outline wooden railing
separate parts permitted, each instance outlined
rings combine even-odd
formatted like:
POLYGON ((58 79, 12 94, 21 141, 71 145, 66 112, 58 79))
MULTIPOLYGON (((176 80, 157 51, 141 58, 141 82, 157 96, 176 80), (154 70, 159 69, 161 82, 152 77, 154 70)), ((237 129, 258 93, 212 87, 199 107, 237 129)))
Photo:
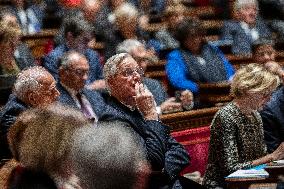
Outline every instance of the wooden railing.
POLYGON ((160 116, 162 122, 167 125, 171 127, 172 131, 178 131, 188 129, 201 127, 210 125, 213 118, 215 114, 219 109, 219 107, 213 107, 211 108, 207 108, 182 112, 173 113, 169 114, 164 114, 160 116))

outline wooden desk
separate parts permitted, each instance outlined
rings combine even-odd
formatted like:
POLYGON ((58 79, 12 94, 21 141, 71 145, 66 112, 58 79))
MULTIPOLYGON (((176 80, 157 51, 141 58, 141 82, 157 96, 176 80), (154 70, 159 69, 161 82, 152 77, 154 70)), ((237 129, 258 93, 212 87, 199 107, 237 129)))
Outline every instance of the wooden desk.
POLYGON ((45 49, 48 42, 53 40, 53 39, 57 32, 57 29, 48 29, 46 30, 42 30, 41 32, 34 34, 30 35, 26 35, 22 36, 21 40, 27 44, 31 50, 31 51, 33 55, 36 59, 39 59, 45 55, 45 49))
POLYGON ((213 118, 215 114, 219 109, 219 107, 214 107, 210 108, 207 108, 195 110, 180 112, 168 114, 163 114, 160 116, 161 120, 164 124, 169 125, 172 129, 172 131, 180 131, 182 130, 196 128, 210 125, 213 118))
POLYGON ((258 188, 266 186, 266 187, 271 188, 275 188, 277 183, 280 181, 279 178, 279 176, 283 176, 284 172, 284 166, 280 166, 278 167, 273 167, 275 168, 269 167, 265 168, 268 173, 269 171, 269 177, 267 178, 227 178, 226 180, 227 186, 229 189, 233 189, 242 188, 242 189, 249 188, 258 188))

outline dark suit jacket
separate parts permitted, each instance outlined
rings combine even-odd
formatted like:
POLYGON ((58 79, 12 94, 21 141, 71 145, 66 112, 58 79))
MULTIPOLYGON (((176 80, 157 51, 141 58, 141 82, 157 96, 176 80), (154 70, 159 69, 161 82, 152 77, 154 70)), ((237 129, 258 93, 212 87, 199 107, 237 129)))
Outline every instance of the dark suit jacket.
POLYGON ((11 157, 11 154, 8 146, 7 137, 8 129, 13 125, 16 120, 17 116, 28 108, 28 107, 25 103, 20 100, 13 94, 11 94, 8 101, 4 107, 3 108, 0 114, 0 159, 9 158, 11 157))
MULTIPOLYGON (((69 51, 68 47, 65 45, 60 45, 57 47, 45 57, 44 62, 44 66, 54 77, 57 81, 59 80, 58 71, 60 58, 61 58, 63 54, 69 51)), ((98 54, 94 51, 90 49, 87 49, 84 54, 86 57, 88 61, 90 67, 88 81, 87 79, 87 84, 89 84, 96 80, 101 79, 103 79, 102 68, 100 63, 98 54)))
MULTIPOLYGON (((107 111, 108 107, 104 102, 104 100, 99 92, 91 90, 85 89, 83 89, 82 92, 88 100, 90 103, 93 109, 93 110, 97 117, 99 119, 102 115, 104 111, 107 111)), ((76 104, 76 103, 71 96, 67 90, 59 83, 57 85, 57 89, 59 90, 60 94, 58 101, 63 104, 70 106, 75 109, 79 109, 76 104)))
POLYGON ((271 99, 260 113, 263 121, 263 125, 264 131, 265 141, 267 145, 268 151, 270 153, 274 151, 280 144, 280 143, 284 141, 284 87, 282 86, 272 95, 271 99))
POLYGON ((138 134, 140 138, 140 141, 144 147, 150 164, 151 164, 153 171, 163 172, 163 179, 153 176, 150 180, 150 184, 149 188, 158 189, 166 186, 170 188, 177 188, 180 184, 177 178, 180 173, 189 163, 189 156, 185 149, 170 136, 170 130, 168 126, 164 125, 160 122, 151 120, 145 120, 138 110, 131 111, 130 109, 123 105, 114 98, 106 94, 103 95, 103 96, 107 104, 112 107, 111 111, 105 112, 104 113, 100 120, 103 121, 112 121, 117 120, 125 122, 126 125, 134 130, 134 133, 138 134))
MULTIPOLYGON (((237 54, 242 54, 246 55, 251 53, 251 46, 253 43, 251 36, 248 36, 242 28, 240 22, 236 21, 225 21, 222 30, 221 40, 233 40, 232 47, 232 53, 237 54)), ((271 39, 272 35, 270 30, 264 22, 259 17, 256 22, 256 29, 259 33, 259 39, 271 39)))
POLYGON ((142 79, 144 86, 145 84, 151 93, 152 93, 157 104, 159 106, 165 101, 166 101, 168 97, 167 93, 164 88, 160 82, 154 79, 149 78, 145 77, 144 76, 143 81, 142 79))

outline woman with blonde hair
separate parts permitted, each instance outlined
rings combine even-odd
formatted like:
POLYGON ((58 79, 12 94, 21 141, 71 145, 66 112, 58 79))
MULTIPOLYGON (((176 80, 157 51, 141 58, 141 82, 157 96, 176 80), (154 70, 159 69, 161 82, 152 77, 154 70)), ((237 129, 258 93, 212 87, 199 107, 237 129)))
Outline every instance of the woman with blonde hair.
MULTIPOLYGON (((10 129, 8 133, 8 140, 11 151, 14 157, 20 164, 16 168, 16 170, 22 169, 25 170, 30 170, 48 175, 53 181, 59 189, 80 189, 79 180, 73 173, 70 157, 71 148, 73 143, 73 134, 80 128, 86 126, 90 126, 90 124, 82 114, 76 110, 56 104, 55 105, 51 105, 46 108, 37 108, 28 110, 18 117, 16 122, 10 129)), ((11 174, 6 185, 9 186, 18 185, 20 186, 27 181, 23 179, 23 183, 17 183, 17 177, 21 177, 23 172, 16 171, 17 174, 11 174)))
POLYGON ((225 183, 225 177, 237 170, 254 166, 270 162, 270 161, 282 159, 284 158, 284 142, 272 154, 267 154, 264 139, 263 126, 261 118, 258 112, 270 98, 271 94, 279 84, 279 77, 275 75, 262 66, 255 64, 250 64, 239 69, 236 73, 232 81, 231 88, 231 93, 234 97, 234 100, 219 110, 212 121, 208 162, 207 168, 203 184, 208 188, 226 188, 225 183))

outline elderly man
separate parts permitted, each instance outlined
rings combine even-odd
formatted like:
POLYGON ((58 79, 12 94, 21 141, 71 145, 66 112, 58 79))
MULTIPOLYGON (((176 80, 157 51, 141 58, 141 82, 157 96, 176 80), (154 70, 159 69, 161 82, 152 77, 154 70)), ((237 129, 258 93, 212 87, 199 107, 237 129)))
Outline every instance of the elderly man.
POLYGON ((70 19, 64 23, 64 29, 65 43, 57 47, 49 54, 45 58, 44 63, 44 67, 48 69, 48 70, 58 81, 58 69, 59 65, 58 64, 59 60, 65 52, 67 52, 70 50, 75 50, 79 52, 84 54, 87 58, 90 69, 90 73, 88 78, 86 82, 89 88, 93 89, 104 88, 104 82, 102 74, 102 69, 99 60, 98 54, 92 50, 88 48, 88 44, 90 40, 91 27, 89 25, 85 20, 78 17, 70 18, 70 19))
MULTIPOLYGON (((185 149, 171 137, 169 128, 161 123, 155 106, 155 102, 152 94, 143 86, 141 79, 141 69, 135 60, 128 53, 121 53, 111 57, 106 63, 104 67, 104 74, 110 95, 106 94, 104 96, 106 103, 111 106, 114 110, 105 114, 100 120, 105 121, 118 120, 122 121, 138 135, 139 139, 138 141, 144 146, 145 153, 152 169, 153 173, 150 179, 148 188, 155 189, 164 188, 181 188, 179 184, 183 184, 179 175, 181 170, 187 166, 189 162, 189 157, 185 149)), ((199 188, 193 184, 185 187, 186 188, 199 188)))
POLYGON ((20 72, 14 85, 14 92, 10 97, 7 103, 4 107, 0 115, 0 128, 1 140, 0 144, 2 145, 0 152, 3 153, 0 158, 4 158, 9 157, 9 151, 8 149, 6 135, 10 127, 15 121, 18 115, 22 112, 31 107, 45 106, 52 103, 56 100, 59 95, 59 93, 56 87, 56 83, 54 79, 50 73, 43 68, 35 66, 37 67, 32 67, 21 72, 20 72))
POLYGON ((102 110, 106 110, 106 107, 101 96, 100 96, 98 92, 94 91, 84 88, 87 81, 90 69, 88 62, 84 55, 74 51, 70 51, 67 53, 65 53, 61 59, 59 66, 59 78, 58 89, 61 94, 59 100, 61 103, 66 104, 73 107, 73 108, 81 110, 84 115, 91 120, 96 121, 101 116, 102 110))
MULTIPOLYGON (((150 78, 144 77, 142 77, 142 82, 150 91, 153 95, 156 103, 157 103, 158 107, 158 112, 165 113, 169 112, 182 111, 183 109, 188 110, 189 110, 194 107, 193 106, 193 94, 188 90, 183 91, 182 90, 180 100, 181 98, 181 102, 176 102, 176 98, 175 97, 169 98, 168 97, 167 93, 159 81, 150 78)), ((144 45, 140 42, 138 40, 132 39, 127 39, 118 45, 117 49, 117 53, 129 53, 136 61, 143 70, 145 72, 148 64, 153 62, 157 60, 157 58, 148 51, 146 50, 144 45)))
POLYGON ((255 0, 236 0, 234 6, 234 10, 236 14, 236 20, 224 22, 224 27, 223 25, 221 39, 224 40, 233 40, 232 47, 232 53, 240 55, 247 55, 251 54, 251 46, 255 41, 263 39, 269 39, 272 37, 269 29, 266 24, 262 21, 260 17, 257 17, 258 13, 258 2, 255 0))

